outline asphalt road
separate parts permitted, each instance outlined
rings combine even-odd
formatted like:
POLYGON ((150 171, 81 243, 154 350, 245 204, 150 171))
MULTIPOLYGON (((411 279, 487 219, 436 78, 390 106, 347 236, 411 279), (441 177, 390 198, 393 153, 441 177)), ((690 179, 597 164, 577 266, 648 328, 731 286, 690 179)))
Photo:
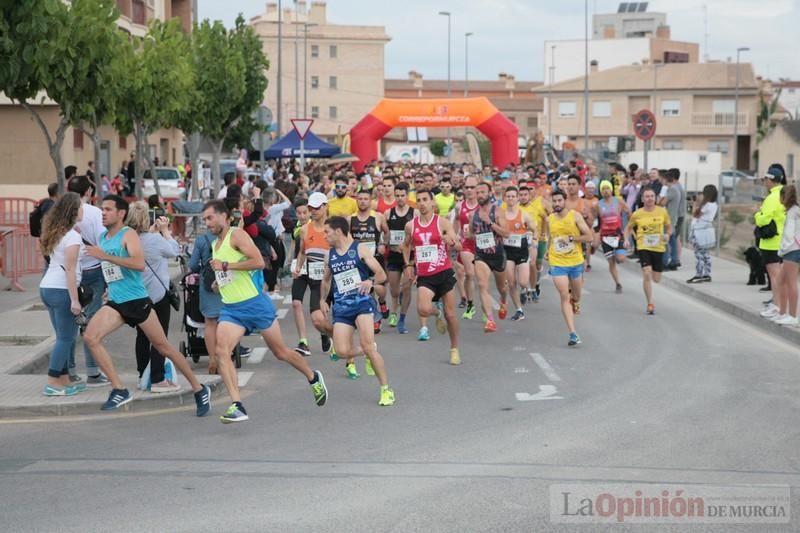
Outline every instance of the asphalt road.
MULTIPOLYGON (((324 371, 331 396, 326 407, 316 407, 304 378, 269 355, 261 363, 245 365, 253 374, 245 390, 250 422, 226 427, 214 417, 196 419, 191 408, 130 415, 113 414, 22 422, 0 422, 0 529, 7 531, 287 531, 421 531, 798 531, 800 520, 777 524, 558 524, 551 514, 551 492, 556 484, 628 483, 632 486, 699 487, 709 485, 750 489, 800 486, 800 453, 797 446, 800 423, 800 350, 665 288, 656 288, 657 315, 645 316, 639 277, 623 271, 624 294, 618 295, 597 257, 577 324, 584 344, 570 349, 550 280, 544 281, 542 302, 526 306, 528 319, 521 323, 501 322, 497 334, 484 335, 479 319, 462 323, 462 367, 449 366, 447 338, 436 335, 426 344, 387 328, 378 340, 398 402, 391 408, 377 407, 378 386, 374 378, 348 381, 341 365, 318 353, 318 339, 313 340, 313 366, 324 371)), ((110 341, 118 364, 133 367, 131 333, 125 330, 110 341)), ((290 317, 281 322, 286 338, 296 340, 290 317)), ((220 415, 227 403, 217 396, 213 414, 220 415)))

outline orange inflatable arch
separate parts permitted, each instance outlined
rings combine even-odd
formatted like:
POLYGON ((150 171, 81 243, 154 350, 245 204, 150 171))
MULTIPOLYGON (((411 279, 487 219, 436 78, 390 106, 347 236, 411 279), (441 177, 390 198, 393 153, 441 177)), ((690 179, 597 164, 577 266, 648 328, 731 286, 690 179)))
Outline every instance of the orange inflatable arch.
POLYGON ((358 122, 350 131, 351 152, 361 159, 353 165, 358 173, 369 163, 378 159, 378 141, 394 127, 459 127, 474 126, 490 139, 491 145, 491 153, 492 165, 501 168, 511 164, 519 164, 518 141, 518 127, 498 110, 486 97, 469 98, 425 99, 382 99, 372 111, 358 122))

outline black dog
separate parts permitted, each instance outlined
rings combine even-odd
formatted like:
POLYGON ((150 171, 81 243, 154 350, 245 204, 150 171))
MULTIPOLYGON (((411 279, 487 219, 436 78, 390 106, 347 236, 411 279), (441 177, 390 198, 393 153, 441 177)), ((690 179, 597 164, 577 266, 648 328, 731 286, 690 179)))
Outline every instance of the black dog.
POLYGON ((750 269, 747 285, 763 285, 769 281, 766 275, 766 269, 760 251, 754 246, 750 246, 744 253, 745 259, 750 269))

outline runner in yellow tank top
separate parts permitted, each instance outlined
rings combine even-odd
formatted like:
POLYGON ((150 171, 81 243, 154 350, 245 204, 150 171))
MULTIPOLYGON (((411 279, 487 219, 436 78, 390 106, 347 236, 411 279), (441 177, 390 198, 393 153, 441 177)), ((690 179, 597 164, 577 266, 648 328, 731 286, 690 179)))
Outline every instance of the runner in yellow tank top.
POLYGON ((581 244, 592 241, 593 237, 591 230, 586 223, 581 215, 565 208, 566 198, 565 193, 561 191, 554 191, 551 198, 554 213, 547 218, 547 229, 550 243, 549 252, 550 274, 553 279, 554 284, 560 295, 562 313, 569 331, 569 346, 580 344, 581 340, 575 329, 574 315, 580 313, 580 298, 583 281, 584 259, 581 244), (570 299, 570 289, 573 295, 570 299))
POLYGON ((288 362, 305 376, 311 387, 317 405, 324 405, 328 396, 322 374, 311 369, 305 359, 286 345, 283 340, 271 300, 262 293, 263 278, 261 272, 265 264, 260 252, 248 234, 240 228, 230 228, 230 213, 225 203, 218 199, 204 204, 203 219, 209 229, 217 238, 212 245, 213 258, 209 265, 215 271, 216 285, 222 297, 223 305, 219 316, 216 337, 216 352, 219 372, 233 402, 220 419, 224 423, 248 421, 248 416, 241 402, 236 371, 231 360, 230 355, 242 336, 258 330, 269 348, 278 359, 288 362), (253 281, 254 272, 259 281, 253 281))

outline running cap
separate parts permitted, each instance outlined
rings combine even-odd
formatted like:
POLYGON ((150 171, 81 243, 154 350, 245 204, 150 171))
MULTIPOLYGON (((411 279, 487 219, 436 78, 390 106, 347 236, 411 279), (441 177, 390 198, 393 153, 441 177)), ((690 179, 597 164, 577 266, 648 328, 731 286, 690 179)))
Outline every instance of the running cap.
POLYGON ((327 204, 327 198, 324 193, 318 192, 314 192, 309 196, 308 203, 309 207, 316 209, 322 206, 327 204))

